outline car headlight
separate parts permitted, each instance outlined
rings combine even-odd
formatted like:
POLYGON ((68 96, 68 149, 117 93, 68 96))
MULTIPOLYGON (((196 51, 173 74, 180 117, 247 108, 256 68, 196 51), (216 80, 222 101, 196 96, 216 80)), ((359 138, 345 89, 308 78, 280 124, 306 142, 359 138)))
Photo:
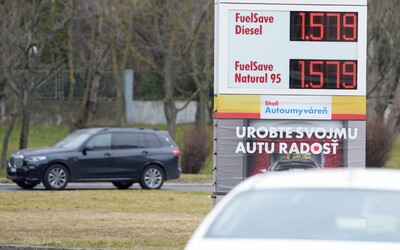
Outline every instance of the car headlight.
POLYGON ((47 159, 47 157, 45 156, 31 156, 33 157, 28 157, 24 159, 28 162, 37 162, 42 161, 47 159))

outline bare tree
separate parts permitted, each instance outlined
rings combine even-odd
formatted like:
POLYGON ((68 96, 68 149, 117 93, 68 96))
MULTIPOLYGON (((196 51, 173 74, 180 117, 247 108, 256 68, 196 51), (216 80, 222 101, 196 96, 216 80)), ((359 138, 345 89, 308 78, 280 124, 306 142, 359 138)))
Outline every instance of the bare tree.
POLYGON ((204 6, 193 4, 200 1, 191 0, 183 2, 178 0, 164 1, 150 0, 152 1, 135 1, 135 22, 134 24, 135 38, 131 48, 133 53, 136 58, 146 64, 164 80, 164 112, 167 122, 169 132, 174 138, 175 132, 176 120, 178 112, 186 107, 189 103, 199 92, 194 93, 186 100, 186 104, 180 108, 176 106, 174 93, 177 89, 178 84, 186 74, 182 72, 183 68, 184 58, 189 58, 191 45, 194 41, 196 32, 203 18, 192 19, 195 13, 204 11, 204 6), (187 25, 187 23, 192 21, 196 22, 192 25, 187 25))
POLYGON ((107 1, 81 1, 73 0, 73 15, 74 19, 70 28, 71 49, 73 49, 70 58, 74 58, 74 63, 69 66, 72 69, 77 68, 83 71, 86 84, 84 96, 80 107, 72 124, 72 130, 78 128, 86 127, 91 120, 96 111, 97 105, 97 96, 101 77, 103 76, 109 65, 111 55, 110 46, 110 42, 108 38, 108 34, 111 30, 107 22, 107 13, 109 10, 107 1))
POLYGON ((109 37, 111 44, 111 67, 117 84, 116 89, 116 126, 126 125, 126 112, 123 100, 123 95, 124 83, 122 75, 127 66, 130 53, 130 48, 132 41, 133 17, 134 10, 132 1, 118 0, 108 1, 109 5, 109 9, 108 18, 109 24, 112 28, 112 32, 109 32, 109 37))
POLYGON ((68 6, 68 1, 48 1, 4 1, 0 4, 1 12, 1 28, 0 33, 1 59, 2 57, 1 71, 5 78, 7 86, 11 88, 15 94, 18 102, 19 111, 21 115, 21 130, 19 148, 26 148, 28 143, 28 136, 30 121, 30 117, 35 90, 49 78, 65 62, 61 52, 54 48, 55 40, 66 23, 70 19, 66 13, 68 6))
POLYGON ((214 33, 212 32, 214 23, 214 10, 212 1, 188 1, 185 3, 195 5, 193 9, 192 21, 186 23, 191 25, 187 32, 192 32, 193 42, 191 43, 187 71, 190 72, 191 77, 196 86, 198 94, 198 102, 196 114, 196 128, 204 127, 211 118, 210 115, 212 115, 210 101, 210 91, 212 90, 214 73, 214 33))
MULTIPOLYGON (((0 124, 1 124, 7 121, 6 107, 7 103, 7 82, 5 78, 3 76, 0 80, 0 124)), ((1 75, 3 75, 2 73, 1 75)))
POLYGON ((1 156, 0 167, 0 171, 4 168, 6 167, 7 159, 7 149, 10 137, 16 121, 17 115, 17 111, 15 103, 15 98, 12 106, 9 120, 7 128, 5 132, 4 138, 3 140, 1 156))
MULTIPOLYGON (((399 82, 400 70, 400 32, 398 28, 400 25, 400 16, 398 13, 400 10, 400 2, 396 0, 389 0, 385 1, 368 1, 368 19, 367 76, 367 114, 370 131, 367 134, 367 152, 376 152, 381 150, 390 151, 396 140, 387 140, 382 134, 390 134, 392 138, 396 138, 400 127, 400 86, 399 82), (376 131, 377 126, 381 130, 381 134, 370 133, 372 131, 376 131)), ((376 166, 377 161, 382 167, 387 159, 375 159, 372 163, 367 159, 367 165, 372 165, 376 166)), ((388 154, 380 154, 384 158, 388 154)))
MULTIPOLYGON (((369 7, 368 36, 368 61, 367 70, 368 74, 367 97, 370 105, 368 110, 372 116, 383 116, 388 107, 397 99, 393 94, 400 90, 399 79, 400 68, 399 64, 400 60, 400 33, 398 29, 400 25, 400 17, 397 12, 400 11, 400 2, 395 0, 389 0, 387 1, 368 1, 369 7)), ((390 115, 390 120, 395 120, 388 122, 392 123, 400 118, 398 113, 390 115)))

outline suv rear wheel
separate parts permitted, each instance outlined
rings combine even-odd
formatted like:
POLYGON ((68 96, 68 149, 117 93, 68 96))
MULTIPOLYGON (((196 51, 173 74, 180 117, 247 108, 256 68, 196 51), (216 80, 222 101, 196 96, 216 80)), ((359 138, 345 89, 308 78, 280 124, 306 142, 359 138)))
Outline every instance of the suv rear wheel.
POLYGON ((113 185, 119 189, 127 189, 133 185, 133 182, 112 182, 113 185))
POLYGON ((69 173, 67 169, 63 166, 59 164, 56 164, 51 166, 45 171, 43 183, 47 190, 61 190, 65 188, 68 182, 69 178, 69 173))
POLYGON ((144 170, 141 176, 140 181, 140 186, 144 189, 160 189, 165 179, 163 170, 159 167, 155 165, 148 165, 144 170))

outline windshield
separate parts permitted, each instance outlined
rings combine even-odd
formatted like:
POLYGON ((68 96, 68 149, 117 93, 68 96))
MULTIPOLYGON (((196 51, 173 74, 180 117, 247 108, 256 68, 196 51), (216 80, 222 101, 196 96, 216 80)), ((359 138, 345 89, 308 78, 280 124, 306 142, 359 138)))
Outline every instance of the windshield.
POLYGON ((76 131, 72 133, 65 137, 55 144, 54 143, 53 147, 58 148, 76 148, 78 147, 91 136, 91 134, 87 132, 83 131, 79 130, 81 131, 76 131))
POLYGON ((207 233, 206 237, 217 238, 255 238, 288 239, 340 240, 361 241, 377 241, 400 242, 400 192, 361 190, 306 189, 290 190, 268 190, 247 192, 237 196, 224 210, 213 224, 207 233))

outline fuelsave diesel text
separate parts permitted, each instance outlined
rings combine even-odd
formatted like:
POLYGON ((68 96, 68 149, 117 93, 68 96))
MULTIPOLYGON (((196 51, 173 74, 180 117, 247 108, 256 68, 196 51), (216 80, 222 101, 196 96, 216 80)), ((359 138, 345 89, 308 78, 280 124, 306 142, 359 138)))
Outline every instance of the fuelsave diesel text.
POLYGON ((262 24, 265 23, 273 23, 274 21, 274 17, 272 16, 264 16, 260 15, 257 13, 251 13, 248 15, 243 15, 240 13, 236 13, 235 16, 235 23, 236 21, 235 30, 235 34, 239 35, 243 34, 244 35, 262 35, 263 33, 263 28, 262 24), (253 24, 256 23, 260 23, 261 24, 255 27, 249 27, 246 25, 253 24))

